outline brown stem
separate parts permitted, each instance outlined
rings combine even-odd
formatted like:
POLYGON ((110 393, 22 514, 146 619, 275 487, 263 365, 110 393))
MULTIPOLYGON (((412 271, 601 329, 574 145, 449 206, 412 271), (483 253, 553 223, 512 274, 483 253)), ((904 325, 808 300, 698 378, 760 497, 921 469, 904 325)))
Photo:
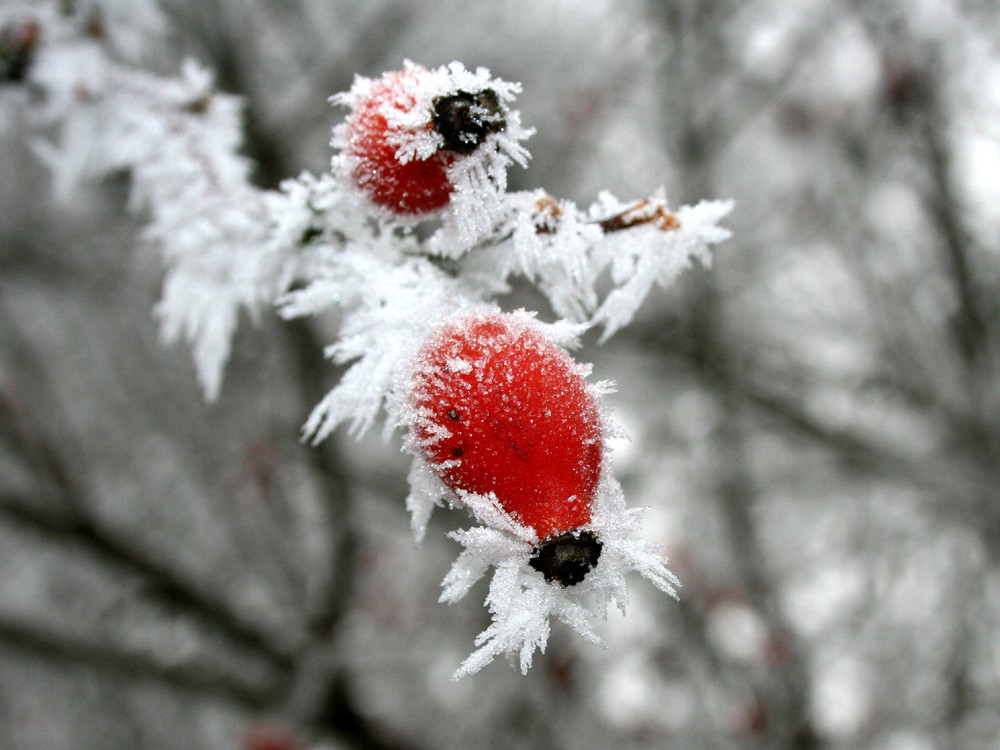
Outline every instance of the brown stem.
POLYGON ((645 224, 650 224, 664 231, 680 229, 680 223, 676 216, 668 212, 663 205, 653 203, 647 199, 641 199, 628 208, 621 212, 598 222, 599 226, 607 233, 626 229, 645 224))

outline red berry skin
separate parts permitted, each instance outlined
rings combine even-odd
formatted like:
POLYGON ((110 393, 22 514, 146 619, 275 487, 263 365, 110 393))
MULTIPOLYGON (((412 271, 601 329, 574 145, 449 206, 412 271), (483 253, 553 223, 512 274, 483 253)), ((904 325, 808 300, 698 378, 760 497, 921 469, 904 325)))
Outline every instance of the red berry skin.
POLYGON ((445 325, 425 342, 417 358, 410 401, 417 415, 413 431, 426 461, 449 488, 479 494, 494 493, 503 508, 522 523, 533 528, 541 540, 586 525, 590 520, 592 503, 600 475, 602 451, 600 412, 578 367, 568 355, 527 320, 504 313, 471 314, 445 325))
MULTIPOLYGON (((396 155, 397 146, 389 141, 390 128, 382 108, 387 106, 410 112, 416 105, 416 99, 404 84, 418 77, 422 71, 415 69, 388 73, 372 83, 368 96, 357 105, 348 119, 349 142, 346 150, 354 159, 352 177, 356 186, 374 203, 400 215, 420 216, 438 211, 448 204, 453 188, 446 171, 457 155, 452 152, 439 150, 427 159, 415 159, 401 164, 396 155)), ((425 130, 433 129, 433 122, 429 114, 425 130)))

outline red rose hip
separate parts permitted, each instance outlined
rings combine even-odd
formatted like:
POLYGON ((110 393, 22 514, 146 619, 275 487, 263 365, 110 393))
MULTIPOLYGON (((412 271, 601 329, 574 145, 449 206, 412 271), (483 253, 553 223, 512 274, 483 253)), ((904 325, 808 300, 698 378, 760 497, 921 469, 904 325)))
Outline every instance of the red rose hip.
POLYGON ((371 82, 365 94, 356 101, 346 123, 346 153, 350 159, 353 184, 374 203, 398 215, 420 216, 438 211, 448 204, 453 188, 448 170, 455 161, 474 152, 487 136, 505 128, 504 110, 495 92, 489 89, 474 92, 456 91, 432 98, 421 89, 430 72, 417 66, 403 71, 390 72, 371 82), (408 143, 412 147, 422 139, 425 150, 420 154, 402 147, 408 143), (433 153, 426 153, 426 143, 435 143, 433 153))
POLYGON ((413 435, 424 458, 447 486, 454 490, 482 494, 494 493, 502 507, 518 521, 532 528, 542 540, 569 533, 590 522, 592 503, 600 475, 602 448, 600 413, 577 364, 525 316, 496 313, 470 313, 446 324, 429 338, 418 354, 412 380, 411 405, 415 413, 413 435))

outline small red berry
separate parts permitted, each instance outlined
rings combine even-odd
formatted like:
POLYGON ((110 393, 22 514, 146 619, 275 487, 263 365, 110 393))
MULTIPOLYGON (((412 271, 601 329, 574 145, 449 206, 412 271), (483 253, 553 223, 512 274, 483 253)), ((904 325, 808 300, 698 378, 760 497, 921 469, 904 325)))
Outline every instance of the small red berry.
MULTIPOLYGON (((500 313, 473 313, 448 323, 430 337, 417 356, 410 402, 416 413, 414 435, 425 459, 446 485, 454 490, 482 494, 494 493, 501 506, 520 522, 534 529, 539 538, 557 545, 547 552, 539 547, 537 569, 566 585, 583 579, 562 581, 557 572, 548 573, 539 566, 555 554, 561 561, 574 538, 591 551, 583 556, 590 560, 583 574, 595 563, 601 545, 590 533, 573 531, 590 522, 591 508, 600 475, 602 448, 600 412, 577 365, 527 317, 500 313)), ((565 562, 571 567, 581 561, 574 559, 565 562)))
POLYGON ((350 159, 352 182, 374 203, 400 215, 421 216, 440 210, 448 204, 454 187, 449 176, 449 169, 457 160, 474 152, 487 136, 505 128, 504 111, 495 92, 489 89, 474 92, 454 91, 435 97, 424 90, 424 79, 432 75, 428 70, 413 67, 403 71, 385 73, 380 79, 372 82, 363 97, 356 102, 346 124, 346 153, 350 159), (414 153, 417 141, 423 141, 424 152, 414 153), (426 154, 427 143, 436 143, 433 152, 426 154), (404 148, 409 140, 411 149, 404 148))

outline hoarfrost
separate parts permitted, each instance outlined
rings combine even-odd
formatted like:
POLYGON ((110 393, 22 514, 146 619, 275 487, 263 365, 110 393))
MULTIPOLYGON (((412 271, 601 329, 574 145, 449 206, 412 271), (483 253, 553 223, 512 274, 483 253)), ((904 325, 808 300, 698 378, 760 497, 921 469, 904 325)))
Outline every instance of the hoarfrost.
POLYGON ((623 205, 609 195, 605 195, 591 210, 591 216, 612 215, 620 218, 629 231, 613 231, 595 252, 596 266, 609 269, 614 287, 594 313, 592 321, 604 326, 602 342, 629 323, 655 283, 666 288, 696 260, 707 266, 710 262, 709 247, 728 238, 730 233, 716 224, 733 209, 730 201, 704 201, 693 207, 683 207, 674 214, 670 213, 662 193, 631 207, 623 205))
MULTIPOLYGON (((522 143, 530 134, 511 105, 520 87, 456 63, 430 70, 405 62, 407 94, 417 106, 384 110, 399 161, 425 158, 441 148, 442 138, 429 124, 435 98, 459 92, 491 91, 504 109, 505 128, 488 134, 472 153, 455 159, 447 174, 454 191, 446 208, 430 218, 397 217, 372 205, 352 183, 346 124, 334 129, 331 173, 287 180, 278 191, 263 191, 249 184, 249 164, 240 154, 242 101, 214 89, 211 73, 189 61, 176 79, 159 77, 131 68, 52 5, 38 4, 37 19, 46 28, 27 83, 45 95, 24 103, 28 119, 55 135, 34 141, 37 155, 51 170, 55 195, 70 200, 88 180, 125 168, 132 174, 131 208, 148 212, 144 237, 159 249, 165 271, 161 300, 155 309, 165 341, 187 340, 207 399, 216 398, 240 317, 258 318, 273 304, 284 318, 313 317, 337 308, 342 323, 324 354, 350 369, 313 410, 303 430, 316 443, 346 421, 355 435, 367 431, 384 412, 387 431, 415 420, 406 402, 407 369, 425 337, 452 314, 471 309, 494 310, 515 276, 529 280, 546 298, 560 320, 548 325, 518 313, 561 346, 572 346, 583 330, 601 325, 604 340, 629 322, 654 285, 666 286, 695 261, 708 264, 711 247, 730 235, 718 222, 732 209, 729 202, 709 201, 671 211, 662 194, 627 203, 605 194, 588 210, 540 191, 507 192, 506 170, 529 160, 522 143)), ((479 525, 451 535, 464 548, 443 583, 442 601, 457 602, 493 567, 487 600, 493 620, 455 676, 475 673, 503 652, 515 655, 523 672, 546 645, 553 616, 594 643, 593 617, 627 601, 625 574, 636 572, 673 597, 678 585, 658 547, 637 538, 640 511, 627 508, 608 461, 612 423, 602 414, 605 449, 589 530, 603 543, 600 560, 581 583, 564 588, 548 582, 528 562, 539 540, 500 507, 495 497, 453 493, 416 457, 407 502, 415 538, 422 539, 432 510, 447 498, 471 510, 479 525)), ((333 101, 353 109, 364 99, 373 82, 362 77, 333 101)), ((591 384, 596 399, 608 385, 591 384)))
POLYGON ((581 583, 565 587, 548 581, 528 564, 538 541, 532 530, 524 527, 502 510, 494 498, 463 494, 460 499, 482 525, 449 534, 464 547, 442 583, 441 602, 459 602, 492 566, 494 570, 485 602, 493 618, 490 626, 475 638, 476 649, 453 674, 455 679, 476 673, 502 654, 516 655, 522 674, 530 668, 534 651, 544 652, 550 631, 550 621, 554 616, 590 643, 602 644, 592 625, 595 615, 605 617, 612 601, 624 612, 628 602, 626 575, 636 571, 663 592, 677 599, 680 582, 667 566, 667 559, 660 547, 637 536, 642 510, 626 507, 622 491, 606 462, 594 504, 592 522, 578 531, 592 531, 603 544, 599 560, 581 583))

